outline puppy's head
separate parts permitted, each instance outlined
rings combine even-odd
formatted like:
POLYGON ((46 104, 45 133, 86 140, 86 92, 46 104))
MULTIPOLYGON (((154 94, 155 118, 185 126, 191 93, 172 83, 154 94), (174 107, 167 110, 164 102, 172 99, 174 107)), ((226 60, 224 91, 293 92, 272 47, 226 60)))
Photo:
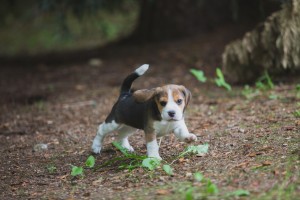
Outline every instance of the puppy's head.
POLYGON ((155 102, 163 120, 170 121, 177 121, 183 119, 183 114, 185 110, 185 109, 189 102, 191 97, 191 95, 190 91, 185 88, 184 86, 176 85, 166 85, 166 86, 154 88, 150 90, 138 90, 133 93, 133 95, 136 101, 139 102, 153 101, 155 102))

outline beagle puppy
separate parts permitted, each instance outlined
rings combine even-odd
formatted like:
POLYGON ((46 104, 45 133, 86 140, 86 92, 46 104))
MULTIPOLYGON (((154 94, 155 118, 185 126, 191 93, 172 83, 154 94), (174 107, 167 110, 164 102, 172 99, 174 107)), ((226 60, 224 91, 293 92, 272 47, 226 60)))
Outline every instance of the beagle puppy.
POLYGON ((182 141, 189 142, 196 141, 197 137, 188 131, 187 127, 184 120, 184 112, 188 104, 192 94, 184 86, 171 84, 151 89, 143 89, 132 92, 131 87, 133 81, 142 75, 148 70, 149 66, 148 64, 144 64, 135 70, 135 71, 125 78, 121 87, 120 95, 117 101, 114 105, 110 113, 104 122, 99 127, 96 135, 93 141, 92 147, 93 153, 100 153, 105 136, 114 131, 119 132, 118 139, 122 146, 130 151, 134 151, 133 147, 129 144, 128 136, 140 129, 145 132, 147 151, 147 156, 162 159, 159 154, 159 147, 157 142, 157 138, 173 132, 182 141))

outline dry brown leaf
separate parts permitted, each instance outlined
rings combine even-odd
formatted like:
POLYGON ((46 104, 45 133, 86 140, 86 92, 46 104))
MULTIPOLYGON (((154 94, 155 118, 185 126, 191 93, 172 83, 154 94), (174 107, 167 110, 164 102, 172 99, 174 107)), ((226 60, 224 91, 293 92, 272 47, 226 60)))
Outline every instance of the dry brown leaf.
POLYGON ((92 182, 92 185, 96 186, 100 184, 103 180, 103 178, 99 178, 99 179, 92 182))
POLYGON ((261 152, 251 152, 253 153, 249 153, 248 156, 251 157, 255 157, 257 155, 261 155, 263 153, 261 152))
POLYGON ((280 171, 279 173, 279 170, 275 169, 276 170, 273 170, 274 175, 279 175, 280 171))
POLYGON ((270 146, 264 146, 264 147, 260 149, 260 151, 264 151, 272 149, 272 147, 270 146))
POLYGON ((263 167, 264 166, 268 166, 272 164, 272 162, 270 161, 266 161, 262 162, 263 167))
POLYGON ((237 165, 236 167, 241 167, 242 168, 246 167, 249 163, 248 161, 244 162, 243 162, 237 165))
POLYGON ((69 174, 67 174, 65 175, 56 177, 62 180, 63 180, 67 179, 65 178, 68 177, 69 174))
POLYGON ((251 152, 253 153, 249 153, 248 156, 251 157, 255 157, 257 155, 256 152, 251 152))
POLYGON ((170 194, 170 191, 168 190, 162 189, 160 189, 155 192, 159 195, 165 195, 170 194))

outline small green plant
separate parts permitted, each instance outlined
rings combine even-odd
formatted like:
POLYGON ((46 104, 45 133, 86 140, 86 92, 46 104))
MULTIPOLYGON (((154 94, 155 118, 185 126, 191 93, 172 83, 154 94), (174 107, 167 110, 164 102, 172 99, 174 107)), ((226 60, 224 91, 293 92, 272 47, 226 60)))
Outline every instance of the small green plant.
POLYGON ((248 85, 245 85, 243 90, 242 91, 242 95, 247 99, 252 99, 260 94, 259 90, 258 89, 254 89, 248 85))
MULTIPOLYGON (((216 76, 218 77, 213 80, 209 80, 215 82, 215 84, 219 87, 223 87, 227 89, 229 91, 231 91, 231 85, 230 85, 226 82, 223 74, 220 68, 217 68, 216 71, 216 76)), ((190 69, 190 72, 195 76, 197 80, 203 83, 204 83, 208 80, 207 79, 205 76, 203 71, 201 70, 194 69, 190 69)))
POLYGON ((153 170, 157 168, 160 164, 160 160, 156 158, 147 158, 142 161, 142 166, 152 171, 153 170))
MULTIPOLYGON (((79 176, 83 177, 84 169, 82 166, 76 166, 72 165, 71 174, 73 177, 78 176, 79 176)), ((95 160, 94 156, 90 155, 85 162, 85 166, 89 168, 93 168, 95 164, 95 160)))
POLYGON ((47 166, 47 168, 48 172, 52 174, 53 173, 57 170, 57 169, 54 164, 51 164, 47 166))
POLYGON ((206 179, 207 182, 206 185, 207 183, 206 188, 206 192, 209 194, 217 194, 219 192, 218 188, 216 184, 212 183, 210 179, 206 179))
MULTIPOLYGON (((255 82, 255 88, 250 87, 249 85, 245 85, 244 88, 241 93, 247 99, 252 99, 257 96, 261 94, 261 92, 273 89, 274 88, 274 84, 267 71, 265 71, 263 75, 255 82)), ((277 94, 271 93, 268 97, 269 99, 274 100, 279 99, 279 97, 277 94)))
POLYGON ((95 160, 94 156, 90 155, 87 160, 86 159, 85 165, 90 168, 93 168, 95 164, 95 160))
POLYGON ((185 195, 185 199, 188 200, 193 200, 194 199, 193 194, 194 188, 193 187, 189 187, 186 192, 185 195))
POLYGON ((263 76, 262 76, 257 80, 255 84, 258 89, 264 91, 269 90, 274 88, 274 84, 267 71, 265 71, 263 76))
POLYGON ((270 94, 268 97, 269 99, 274 100, 278 99, 280 97, 276 94, 270 94))
POLYGON ((250 194, 251 193, 247 190, 241 189, 237 189, 239 190, 236 190, 232 192, 227 193, 225 196, 230 197, 234 196, 234 197, 249 196, 250 194))
POLYGON ((228 91, 231 91, 231 86, 226 82, 223 74, 220 68, 217 68, 216 71, 217 78, 215 78, 215 82, 217 85, 217 86, 226 88, 228 91))
POLYGON ((83 176, 83 167, 73 166, 72 165, 71 175, 75 177, 76 176, 81 175, 79 176, 83 176))
POLYGON ((186 156, 184 155, 193 154, 201 154, 203 155, 207 153, 208 151, 208 149, 209 145, 207 144, 203 144, 205 145, 196 145, 198 146, 191 145, 189 146, 173 160, 170 164, 171 165, 180 158, 186 156))
POLYGON ((203 144, 205 145, 200 145, 196 146, 192 145, 187 147, 185 150, 185 151, 178 155, 180 156, 177 157, 182 157, 187 154, 204 154, 208 152, 209 145, 207 144, 203 144))
POLYGON ((190 69, 190 71, 197 79, 199 81, 203 83, 205 83, 207 79, 205 76, 203 71, 201 70, 194 69, 190 69))
POLYGON ((295 88, 296 90, 296 98, 300 98, 300 84, 297 84, 295 88))
POLYGON ((198 172, 197 172, 195 173, 194 174, 194 181, 199 182, 201 183, 201 187, 194 187, 192 183, 189 183, 186 188, 185 193, 186 200, 187 199, 205 199, 209 196, 214 195, 218 195, 219 191, 217 185, 213 183, 212 182, 209 178, 205 178, 202 173, 198 172))
POLYGON ((170 165, 166 164, 164 165, 163 166, 163 170, 169 175, 173 175, 174 173, 173 174, 173 169, 170 165))
POLYGON ((195 173, 194 174, 194 179, 199 182, 201 182, 202 181, 204 177, 202 173, 198 172, 197 172, 195 173))
POLYGON ((296 118, 300 118, 300 110, 295 110, 297 111, 293 111, 295 112, 293 113, 296 118))

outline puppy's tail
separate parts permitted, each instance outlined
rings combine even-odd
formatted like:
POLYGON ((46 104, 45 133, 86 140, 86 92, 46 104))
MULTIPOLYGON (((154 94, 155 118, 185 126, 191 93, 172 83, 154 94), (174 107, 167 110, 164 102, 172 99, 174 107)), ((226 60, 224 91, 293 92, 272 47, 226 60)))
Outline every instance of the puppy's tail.
POLYGON ((138 68, 132 73, 126 77, 122 84, 121 89, 121 94, 124 93, 129 92, 131 88, 131 86, 134 80, 141 76, 148 70, 149 66, 149 64, 145 64, 143 65, 138 68))

